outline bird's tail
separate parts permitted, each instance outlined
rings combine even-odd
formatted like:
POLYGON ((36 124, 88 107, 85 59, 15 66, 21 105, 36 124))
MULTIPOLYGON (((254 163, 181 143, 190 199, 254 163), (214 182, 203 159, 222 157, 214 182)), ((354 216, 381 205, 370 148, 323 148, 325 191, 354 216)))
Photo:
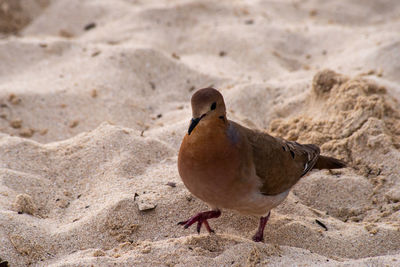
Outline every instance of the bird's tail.
POLYGON ((319 155, 318 159, 316 163, 313 168, 314 169, 337 169, 346 167, 346 163, 338 159, 331 157, 319 155))

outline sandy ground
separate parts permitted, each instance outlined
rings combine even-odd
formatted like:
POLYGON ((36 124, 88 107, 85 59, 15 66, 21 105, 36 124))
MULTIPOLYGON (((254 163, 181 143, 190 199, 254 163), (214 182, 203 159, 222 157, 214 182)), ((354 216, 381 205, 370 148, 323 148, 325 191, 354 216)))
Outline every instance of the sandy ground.
POLYGON ((299 1, 223 1, 47 0, 0 0, 0 261, 8 261, 11 266, 222 266, 400 266, 400 5, 397 0, 299 1), (191 116, 189 101, 194 90, 213 85, 224 94, 229 118, 252 127, 268 129, 272 134, 301 142, 310 142, 320 145, 324 154, 336 156, 348 162, 351 167, 342 170, 313 172, 296 185, 285 202, 273 211, 265 235, 265 243, 254 243, 250 239, 258 224, 258 218, 224 211, 221 218, 209 221, 217 234, 195 234, 195 229, 183 229, 175 224, 208 207, 191 196, 179 178, 176 165, 179 146, 191 116), (316 219, 326 225, 326 230, 318 224, 316 219))

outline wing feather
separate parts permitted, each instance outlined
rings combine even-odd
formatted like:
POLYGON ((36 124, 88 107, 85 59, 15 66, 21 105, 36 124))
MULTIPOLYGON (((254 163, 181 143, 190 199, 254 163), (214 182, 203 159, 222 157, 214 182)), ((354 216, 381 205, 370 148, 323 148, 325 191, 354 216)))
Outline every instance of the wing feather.
POLYGON ((231 122, 247 139, 249 141, 257 176, 261 179, 262 186, 259 190, 266 195, 275 195, 284 192, 297 183, 299 179, 305 175, 313 168, 317 161, 320 153, 319 147, 312 144, 300 144, 296 142, 287 141, 270 135, 265 132, 246 128, 238 124, 231 122))

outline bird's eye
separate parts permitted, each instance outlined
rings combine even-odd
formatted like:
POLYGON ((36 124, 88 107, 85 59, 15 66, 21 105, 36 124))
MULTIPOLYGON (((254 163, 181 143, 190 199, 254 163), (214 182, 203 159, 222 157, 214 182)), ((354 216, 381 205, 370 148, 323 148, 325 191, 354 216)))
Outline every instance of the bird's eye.
POLYGON ((213 102, 211 106, 211 110, 215 110, 216 108, 216 102, 213 102))

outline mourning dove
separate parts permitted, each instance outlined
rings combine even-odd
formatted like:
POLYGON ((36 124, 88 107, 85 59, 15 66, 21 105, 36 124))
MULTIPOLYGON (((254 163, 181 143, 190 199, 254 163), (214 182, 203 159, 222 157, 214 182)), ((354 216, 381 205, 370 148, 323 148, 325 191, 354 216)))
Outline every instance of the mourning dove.
POLYGON ((214 88, 203 88, 194 93, 191 100, 192 110, 192 119, 187 133, 183 139, 178 156, 178 170, 184 184, 191 193, 209 205, 213 210, 199 213, 188 220, 177 223, 187 228, 197 222, 197 231, 200 232, 200 228, 204 224, 209 233, 214 232, 210 227, 207 220, 213 218, 218 218, 221 214, 221 209, 235 210, 243 214, 261 216, 258 230, 252 239, 257 242, 262 241, 264 229, 270 215, 270 210, 280 204, 287 196, 291 188, 305 175, 312 169, 331 169, 345 167, 345 163, 337 159, 320 155, 320 150, 318 146, 311 144, 301 144, 274 137, 263 131, 249 129, 227 119, 225 103, 222 94, 214 88))

